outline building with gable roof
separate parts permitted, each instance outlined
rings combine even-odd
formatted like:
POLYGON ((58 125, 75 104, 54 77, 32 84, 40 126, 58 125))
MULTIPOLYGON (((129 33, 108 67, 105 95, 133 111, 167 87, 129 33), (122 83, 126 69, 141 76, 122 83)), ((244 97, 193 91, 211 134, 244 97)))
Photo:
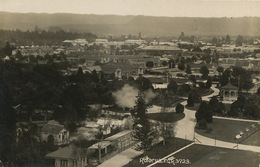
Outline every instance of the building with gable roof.
POLYGON ((49 121, 42 129, 42 135, 41 135, 43 140, 46 141, 48 140, 48 136, 52 135, 54 138, 54 143, 58 145, 65 144, 69 142, 69 131, 66 129, 65 129, 64 125, 59 124, 57 121, 51 120, 53 121, 49 121))
POLYGON ((90 153, 91 155, 91 152, 87 151, 87 148, 79 148, 73 145, 69 145, 69 146, 59 149, 46 155, 45 157, 51 159, 55 159, 55 167, 84 167, 88 164, 88 160, 87 158, 90 153))

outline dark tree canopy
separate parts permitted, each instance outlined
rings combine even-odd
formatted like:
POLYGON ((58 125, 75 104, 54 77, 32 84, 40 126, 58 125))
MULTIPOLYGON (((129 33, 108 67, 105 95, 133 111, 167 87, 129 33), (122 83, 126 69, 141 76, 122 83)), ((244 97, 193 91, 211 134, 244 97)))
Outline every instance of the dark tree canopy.
POLYGON ((147 61, 146 63, 146 67, 149 68, 153 68, 154 67, 154 63, 151 61, 147 61))
POLYGON ((132 110, 132 114, 134 122, 133 126, 134 128, 133 137, 141 142, 141 149, 143 149, 145 151, 149 150, 151 148, 152 144, 153 141, 155 137, 155 133, 151 128, 151 126, 146 113, 146 106, 145 101, 140 92, 136 102, 136 105, 133 111, 132 110))
POLYGON ((168 90, 174 92, 176 92, 178 88, 178 87, 177 83, 173 80, 171 80, 167 87, 168 90))
POLYGON ((172 59, 170 59, 168 63, 170 69, 171 68, 175 68, 175 61, 172 59))
POLYGON ((208 67, 206 66, 202 66, 200 69, 200 73, 201 73, 203 78, 206 79, 208 77, 209 71, 208 67))
POLYGON ((256 94, 252 94, 246 101, 244 107, 244 113, 245 115, 255 119, 259 119, 260 117, 260 96, 256 94))
POLYGON ((217 70, 221 75, 223 73, 224 69, 222 66, 218 66, 217 69, 217 70))
POLYGON ((194 101, 192 93, 189 93, 187 101, 187 106, 189 107, 193 107, 194 105, 194 101))
POLYGON ((183 105, 180 103, 178 103, 176 107, 176 113, 183 113, 184 111, 184 105, 183 105))
POLYGON ((191 68, 189 64, 188 64, 186 68, 186 71, 184 71, 188 74, 192 74, 191 68))
POLYGON ((207 88, 205 89, 210 89, 212 85, 212 78, 210 77, 208 77, 205 87, 207 88))
POLYGON ((169 65, 168 64, 166 61, 162 61, 162 65, 165 66, 169 65))
POLYGON ((208 103, 203 101, 200 105, 198 110, 196 111, 195 116, 198 122, 199 121, 205 118, 206 122, 211 123, 213 120, 212 110, 210 106, 209 107, 208 103))
POLYGON ((183 63, 179 63, 178 65, 178 69, 182 71, 185 70, 185 64, 183 63))

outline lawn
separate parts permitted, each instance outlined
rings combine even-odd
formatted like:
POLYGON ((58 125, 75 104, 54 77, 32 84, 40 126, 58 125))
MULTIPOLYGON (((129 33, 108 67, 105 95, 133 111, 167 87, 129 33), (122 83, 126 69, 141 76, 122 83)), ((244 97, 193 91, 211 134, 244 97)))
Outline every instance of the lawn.
POLYGON ((188 107, 187 105, 184 107, 190 110, 194 110, 195 113, 196 111, 199 107, 201 103, 194 103, 194 106, 192 107, 188 107))
POLYGON ((258 131, 243 141, 242 140, 242 144, 253 145, 260 146, 260 130, 258 130, 258 131))
POLYGON ((207 137, 212 138, 219 140, 230 142, 237 142, 236 138, 234 137, 242 131, 245 133, 246 128, 251 127, 251 125, 254 123, 250 122, 240 121, 231 120, 229 120, 214 118, 213 120, 213 123, 209 123, 207 124, 210 129, 211 127, 212 131, 210 132, 206 132, 205 130, 197 129, 197 128, 195 129, 196 133, 207 137))
POLYGON ((144 164, 140 162, 140 159, 146 156, 153 159, 159 159, 164 157, 185 146, 191 143, 192 142, 183 139, 177 138, 169 138, 171 139, 166 139, 166 144, 164 145, 161 143, 155 146, 150 150, 145 153, 145 155, 143 155, 140 157, 136 157, 133 161, 123 167, 144 167, 150 164, 148 163, 146 163, 144 164))
MULTIPOLYGON (((200 145, 195 144, 175 154, 174 157, 176 158, 175 161, 176 163, 176 159, 181 159, 187 161, 187 160, 191 163, 189 164, 185 164, 175 163, 174 167, 175 166, 180 167, 191 167, 189 166, 196 167, 225 167, 223 166, 230 167, 249 167, 258 166, 260 162, 259 161, 259 153, 257 153, 249 151, 245 151, 230 149, 215 147, 200 145)), ((159 167, 169 167, 174 165, 165 163, 163 164, 157 164, 154 166, 159 167)))
POLYGON ((166 112, 164 113, 152 113, 148 114, 148 118, 151 119, 156 120, 162 122, 166 122, 170 123, 171 122, 175 122, 180 120, 184 118, 185 116, 185 114, 183 113, 170 112, 166 112))

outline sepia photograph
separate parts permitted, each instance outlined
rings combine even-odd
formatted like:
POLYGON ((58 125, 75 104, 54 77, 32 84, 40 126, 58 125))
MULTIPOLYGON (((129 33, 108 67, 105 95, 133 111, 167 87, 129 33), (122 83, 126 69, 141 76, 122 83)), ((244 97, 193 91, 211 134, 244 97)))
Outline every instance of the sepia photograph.
POLYGON ((0 167, 260 167, 260 0, 0 0, 0 167))

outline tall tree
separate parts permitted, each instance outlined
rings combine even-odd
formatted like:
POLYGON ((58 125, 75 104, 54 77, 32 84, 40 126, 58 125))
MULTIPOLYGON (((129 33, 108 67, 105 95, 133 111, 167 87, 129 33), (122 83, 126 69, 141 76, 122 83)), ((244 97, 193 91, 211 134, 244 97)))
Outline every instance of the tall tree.
POLYGON ((211 123, 213 120, 212 110, 208 103, 203 101, 200 105, 198 109, 195 114, 195 116, 198 122, 203 119, 207 120, 206 121, 206 122, 211 123))
POLYGON ((231 39, 229 35, 227 34, 225 39, 225 43, 228 44, 232 43, 231 42, 231 39))
POLYGON ((6 42, 5 47, 3 49, 3 55, 6 56, 11 56, 12 54, 12 50, 14 49, 10 44, 9 42, 6 42))
POLYGON ((252 118, 259 119, 260 117, 260 96, 257 94, 253 94, 246 100, 244 108, 244 113, 245 115, 250 117, 252 118))
POLYGON ((188 64, 186 68, 186 71, 184 71, 188 74, 192 74, 191 68, 189 64, 188 64))
POLYGON ((194 102, 192 93, 189 93, 187 101, 187 106, 189 107, 193 107, 194 106, 194 102))
POLYGON ((133 129, 134 127, 133 136, 133 137, 141 142, 140 150, 141 149, 143 149, 145 151, 149 150, 151 148, 153 140, 155 139, 155 133, 152 129, 146 113, 147 112, 144 98, 143 97, 139 91, 139 94, 137 98, 136 105, 133 111, 132 110, 132 115, 134 120, 133 129))
POLYGON ((180 37, 179 35, 179 40, 184 41, 185 39, 184 31, 183 33, 182 31, 180 37))
POLYGON ((240 35, 238 35, 235 42, 236 42, 236 46, 242 46, 243 42, 244 41, 242 36, 240 35))
POLYGON ((185 64, 183 63, 179 63, 178 65, 178 69, 182 71, 185 70, 185 64))
POLYGON ((183 105, 180 103, 178 103, 175 109, 176 111, 176 113, 183 113, 184 111, 184 105, 183 105))
POLYGON ((207 66, 202 66, 200 69, 200 73, 202 74, 202 78, 207 79, 209 72, 209 70, 207 66))
POLYGON ((170 59, 168 63, 169 64, 169 68, 175 68, 175 63, 174 59, 170 59))
POLYGON ((176 92, 178 88, 178 87, 177 83, 173 80, 171 80, 167 87, 168 90, 174 92, 176 92))
POLYGON ((14 149, 15 143, 15 139, 16 131, 15 133, 16 119, 16 114, 12 106, 12 98, 11 93, 9 89, 6 85, 0 84, 0 133, 0 157, 2 161, 6 162, 8 161, 13 162, 15 159, 15 153, 14 149))
POLYGON ((217 70, 221 76, 222 72, 223 74, 224 68, 222 66, 218 66, 217 69, 217 70))
POLYGON ((154 63, 151 61, 147 61, 146 63, 146 67, 149 68, 153 68, 154 67, 154 63))
POLYGON ((206 85, 206 89, 210 89, 212 85, 212 78, 210 76, 208 77, 205 87, 206 85))

